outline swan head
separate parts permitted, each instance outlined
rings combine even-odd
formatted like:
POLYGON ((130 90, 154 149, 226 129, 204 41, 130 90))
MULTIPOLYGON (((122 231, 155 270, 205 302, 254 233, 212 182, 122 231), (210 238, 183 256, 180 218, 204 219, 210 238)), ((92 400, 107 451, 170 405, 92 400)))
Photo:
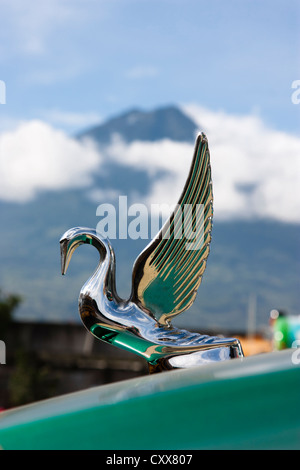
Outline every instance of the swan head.
POLYGON ((60 240, 61 262, 61 271, 63 275, 66 274, 70 261, 74 252, 77 247, 84 243, 89 243, 86 239, 88 231, 90 233, 90 229, 80 227, 76 227, 66 231, 63 235, 60 240))
POLYGON ((85 244, 89 244, 95 246, 98 250, 102 259, 109 253, 112 254, 112 249, 110 244, 108 240, 100 236, 98 232, 94 229, 83 227, 76 227, 68 230, 64 233, 60 240, 61 262, 61 271, 63 275, 66 274, 70 261, 74 252, 80 245, 85 244))

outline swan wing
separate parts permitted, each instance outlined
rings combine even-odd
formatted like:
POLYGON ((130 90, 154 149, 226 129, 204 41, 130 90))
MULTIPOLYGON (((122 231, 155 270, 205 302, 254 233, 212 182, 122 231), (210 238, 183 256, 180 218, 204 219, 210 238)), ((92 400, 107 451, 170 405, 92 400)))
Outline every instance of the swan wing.
POLYGON ((131 299, 141 308, 154 316, 159 323, 166 324, 175 316, 189 308, 194 301, 205 270, 211 238, 213 202, 209 148, 206 136, 202 132, 196 139, 194 154, 188 177, 183 191, 176 207, 158 234, 138 257, 135 262, 133 270, 131 299))

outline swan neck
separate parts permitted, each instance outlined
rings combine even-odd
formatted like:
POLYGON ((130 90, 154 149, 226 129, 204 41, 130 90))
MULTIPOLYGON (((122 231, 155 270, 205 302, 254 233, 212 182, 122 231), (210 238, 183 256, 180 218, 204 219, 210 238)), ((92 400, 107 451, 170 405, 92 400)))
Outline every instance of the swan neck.
POLYGON ((91 232, 87 238, 86 243, 92 244, 98 251, 100 256, 99 263, 94 273, 83 288, 85 292, 89 291, 95 297, 101 293, 110 300, 114 300, 118 301, 120 300, 116 292, 115 279, 115 255, 112 247, 107 239, 101 238, 91 232))

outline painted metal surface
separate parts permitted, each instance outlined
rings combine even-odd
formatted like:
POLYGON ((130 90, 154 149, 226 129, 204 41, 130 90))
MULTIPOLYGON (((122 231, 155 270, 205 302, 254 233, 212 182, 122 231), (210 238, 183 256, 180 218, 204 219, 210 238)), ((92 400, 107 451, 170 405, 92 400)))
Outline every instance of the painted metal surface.
POLYGON ((286 350, 187 369, 175 370, 94 388, 1 413, 0 418, 0 444, 3 449, 112 449, 119 450, 162 449, 300 449, 300 366, 293 361, 294 350, 286 350))

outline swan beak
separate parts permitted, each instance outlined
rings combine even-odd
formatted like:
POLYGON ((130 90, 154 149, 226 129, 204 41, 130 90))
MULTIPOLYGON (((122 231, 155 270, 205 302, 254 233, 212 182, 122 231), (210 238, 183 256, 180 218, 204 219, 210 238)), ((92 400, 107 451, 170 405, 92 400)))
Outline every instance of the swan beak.
POLYGON ((66 274, 69 262, 67 254, 68 254, 68 240, 66 239, 64 239, 60 241, 60 245, 61 261, 61 271, 62 275, 64 275, 66 274))

